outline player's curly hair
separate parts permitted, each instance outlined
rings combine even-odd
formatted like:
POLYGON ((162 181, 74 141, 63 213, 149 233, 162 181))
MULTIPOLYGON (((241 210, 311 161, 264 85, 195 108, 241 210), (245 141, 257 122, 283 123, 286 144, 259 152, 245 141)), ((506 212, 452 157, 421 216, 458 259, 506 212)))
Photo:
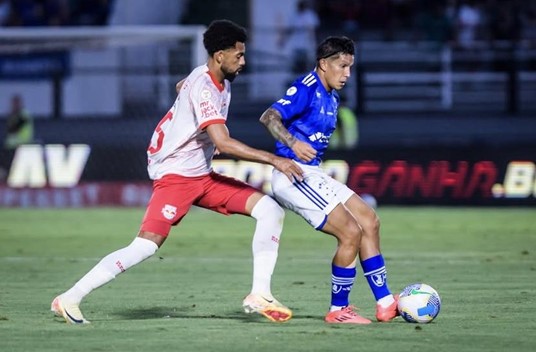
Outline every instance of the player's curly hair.
POLYGON ((355 55, 355 49, 354 42, 350 38, 343 36, 329 36, 319 44, 316 51, 316 60, 318 61, 329 57, 338 54, 346 54, 355 55))
POLYGON ((211 56, 218 51, 234 47, 237 42, 245 43, 247 40, 247 34, 246 29, 229 20, 214 20, 203 34, 203 44, 209 56, 211 56))

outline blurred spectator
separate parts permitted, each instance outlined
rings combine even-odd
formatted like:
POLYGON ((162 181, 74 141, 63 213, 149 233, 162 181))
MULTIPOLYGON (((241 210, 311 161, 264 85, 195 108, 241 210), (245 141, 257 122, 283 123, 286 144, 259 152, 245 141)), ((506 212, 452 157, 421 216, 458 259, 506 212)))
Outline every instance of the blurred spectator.
POLYGON ((113 0, 0 0, 0 26, 26 27, 45 26, 102 26, 107 25, 112 11, 113 0))
POLYGON ((31 116, 24 107, 22 99, 20 95, 16 94, 11 98, 11 110, 6 123, 6 137, 4 145, 8 149, 13 149, 22 144, 32 143, 34 131, 33 124, 33 120, 31 116))
POLYGON ((479 37, 479 33, 481 29, 483 19, 482 17, 482 13, 477 4, 476 0, 465 0, 461 5, 456 16, 456 39, 459 46, 464 49, 473 49, 479 37))
POLYGON ((358 122, 357 117, 353 110, 346 104, 347 102, 346 95, 342 94, 340 96, 340 103, 337 116, 337 126, 330 139, 329 148, 335 150, 351 150, 357 147, 359 137, 358 122))
POLYGON ((317 14, 307 0, 300 0, 297 4, 296 12, 292 14, 280 40, 280 46, 287 46, 290 52, 292 65, 292 73, 302 73, 312 69, 314 64, 317 33, 320 22, 317 14))
POLYGON ((323 31, 331 31, 335 30, 339 33, 346 33, 350 30, 358 28, 362 40, 405 40, 416 37, 431 40, 443 41, 445 37, 452 37, 461 48, 474 48, 478 41, 489 39, 494 40, 527 39, 532 38, 531 42, 534 43, 536 36, 536 0, 377 0, 316 0, 315 4, 320 11, 318 13, 321 18, 323 31), (447 21, 451 30, 445 31, 447 21))

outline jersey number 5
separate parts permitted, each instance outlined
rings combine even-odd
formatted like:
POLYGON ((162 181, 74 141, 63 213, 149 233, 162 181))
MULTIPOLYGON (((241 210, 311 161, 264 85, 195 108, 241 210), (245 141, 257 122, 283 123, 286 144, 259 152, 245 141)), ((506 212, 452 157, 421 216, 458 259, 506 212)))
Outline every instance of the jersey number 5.
POLYGON ((155 133, 158 136, 156 140, 156 145, 157 146, 153 145, 153 139, 152 137, 151 143, 149 146, 148 151, 150 154, 154 154, 158 152, 162 147, 165 134, 163 130, 162 129, 162 125, 166 122, 172 119, 173 116, 171 111, 169 111, 161 120, 158 124, 154 132, 153 137, 155 133))

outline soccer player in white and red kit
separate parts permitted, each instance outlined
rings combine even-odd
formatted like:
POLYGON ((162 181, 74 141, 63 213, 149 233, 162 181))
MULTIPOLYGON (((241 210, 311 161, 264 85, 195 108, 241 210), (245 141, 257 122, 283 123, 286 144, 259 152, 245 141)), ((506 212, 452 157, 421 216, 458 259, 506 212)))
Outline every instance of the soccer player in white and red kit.
POLYGON ((248 313, 258 313, 273 321, 285 321, 291 318, 292 312, 271 295, 271 278, 277 259, 279 240, 282 230, 284 211, 273 199, 241 181, 215 173, 212 169, 211 162, 216 150, 240 159, 254 161, 272 165, 291 179, 302 179, 302 170, 294 161, 264 151, 252 148, 230 137, 226 124, 231 95, 230 84, 245 65, 245 43, 248 37, 245 29, 228 20, 213 21, 204 34, 204 45, 208 54, 207 63, 194 69, 186 78, 177 84, 178 95, 172 107, 157 125, 147 151, 149 176, 154 181, 152 194, 138 234, 131 244, 106 256, 71 288, 54 299, 50 308, 56 315, 61 316, 69 323, 78 324, 88 323, 79 308, 82 299, 95 289, 113 280, 116 276, 153 255, 166 239, 172 226, 177 225, 194 204, 223 214, 243 214, 255 218, 257 222, 252 244, 253 258, 253 284, 250 294, 243 300, 243 308, 248 313))

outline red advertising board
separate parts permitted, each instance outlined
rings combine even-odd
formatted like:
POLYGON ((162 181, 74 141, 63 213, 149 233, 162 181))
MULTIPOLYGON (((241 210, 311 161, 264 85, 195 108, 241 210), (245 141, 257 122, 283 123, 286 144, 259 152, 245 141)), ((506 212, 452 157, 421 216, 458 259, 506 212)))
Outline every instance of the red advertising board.
MULTIPOLYGON (((345 183, 357 193, 374 195, 379 204, 490 205, 536 205, 536 147, 517 146, 506 148, 463 147, 435 148, 381 148, 329 153, 323 166, 332 176, 345 183)), ((97 206, 145 206, 151 192, 151 184, 145 168, 145 150, 94 148, 85 145, 29 145, 21 147, 14 152, 3 151, 0 155, 0 164, 2 179, 0 186, 0 207, 74 207, 97 206)), ((216 171, 241 179, 270 194, 271 167, 256 163, 219 158, 213 164, 216 171)))

